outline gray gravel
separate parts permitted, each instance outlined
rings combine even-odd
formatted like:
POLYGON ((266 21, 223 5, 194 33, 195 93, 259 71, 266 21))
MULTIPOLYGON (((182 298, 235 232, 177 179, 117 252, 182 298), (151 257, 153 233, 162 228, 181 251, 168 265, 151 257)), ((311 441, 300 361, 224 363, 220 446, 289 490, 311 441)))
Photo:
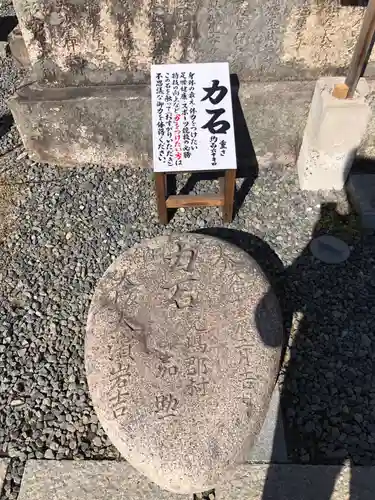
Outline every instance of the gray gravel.
MULTIPOLYGON (((83 344, 86 315, 95 284, 109 264, 121 251, 145 238, 172 231, 188 231, 223 226, 217 209, 180 210, 166 229, 158 224, 152 192, 152 176, 150 172, 89 166, 72 170, 37 164, 25 158, 15 162, 17 151, 12 159, 7 156, 2 165, 5 177, 13 186, 13 227, 5 239, 1 259, 2 307, 0 313, 0 367, 3 372, 0 384, 0 452, 24 461, 28 458, 116 458, 117 453, 108 441, 96 418, 88 396, 83 363, 83 344)), ((263 159, 259 178, 235 220, 229 227, 255 235, 269 245, 286 266, 285 281, 275 271, 272 260, 266 260, 266 266, 284 286, 287 310, 294 311, 293 333, 283 377, 283 401, 286 412, 288 436, 294 460, 313 461, 341 460, 349 456, 357 463, 374 462, 375 424, 375 394, 373 379, 373 331, 375 282, 374 269, 374 237, 359 239, 354 217, 325 217, 324 225, 352 246, 350 258, 338 266, 326 265, 314 259, 306 248, 319 215, 322 198, 298 191, 295 168, 263 159)), ((253 253, 259 254, 260 245, 242 235, 236 241, 253 253)), ((343 211, 347 209, 343 195, 332 195, 343 211)))
POLYGON ((10 0, 1 0, 0 3, 0 17, 10 16, 14 16, 16 14, 15 13, 12 1, 10 0))
POLYGON ((0 80, 0 117, 5 114, 9 114, 9 111, 6 102, 9 97, 14 93, 16 89, 24 83, 24 79, 27 75, 25 71, 16 66, 10 54, 0 60, 1 65, 0 80))
MULTIPOLYGON (((218 209, 180 209, 166 229, 158 224, 152 188, 152 174, 147 171, 90 166, 68 169, 36 164, 24 154, 16 128, 12 127, 0 140, 0 240, 3 244, 0 259, 0 454, 14 458, 8 482, 10 495, 20 476, 23 464, 27 458, 59 459, 74 458, 119 458, 97 421, 88 395, 83 362, 83 346, 86 314, 96 282, 111 262, 120 252, 145 238, 174 231, 205 230, 223 225, 218 209)), ((357 464, 375 463, 375 398, 373 360, 375 344, 374 328, 375 308, 375 238, 371 235, 360 237, 356 218, 348 213, 344 193, 323 196, 299 192, 295 166, 279 164, 274 158, 262 157, 260 161, 260 175, 230 228, 243 233, 220 234, 231 238, 260 259, 279 292, 287 326, 293 316, 291 334, 280 381, 289 449, 293 461, 318 463, 350 459, 357 464), (336 235, 348 243, 351 251, 349 259, 341 265, 327 265, 313 258, 308 248, 310 238, 326 232, 336 235), (326 201, 338 203, 339 214, 326 201)), ((8 57, 0 76, 0 117, 7 113, 5 101, 23 77, 8 57)), ((208 189, 207 181, 198 188, 208 189)))
MULTIPOLYGON (((5 58, 0 58, 1 71, 0 72, 0 156, 12 150, 22 143, 21 142, 16 126, 12 125, 13 120, 9 109, 7 105, 7 100, 16 90, 20 86, 29 78, 27 72, 17 66, 14 62, 9 52, 5 58)), ((0 18, 8 16, 14 16, 15 14, 12 2, 4 1, 0 0, 0 18)))

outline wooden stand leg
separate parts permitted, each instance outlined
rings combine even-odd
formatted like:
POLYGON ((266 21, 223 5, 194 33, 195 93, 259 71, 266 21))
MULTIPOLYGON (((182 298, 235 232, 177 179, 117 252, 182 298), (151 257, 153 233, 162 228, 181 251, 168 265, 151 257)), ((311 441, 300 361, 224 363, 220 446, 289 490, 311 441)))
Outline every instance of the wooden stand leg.
POLYGON ((231 222, 233 217, 233 213, 234 197, 235 190, 236 170, 234 169, 227 169, 225 173, 223 185, 224 203, 223 210, 223 222, 231 222))
POLYGON ((168 223, 168 213, 166 203, 166 174, 161 172, 154 173, 155 179, 155 187, 157 202, 157 206, 159 218, 159 222, 164 225, 168 223))

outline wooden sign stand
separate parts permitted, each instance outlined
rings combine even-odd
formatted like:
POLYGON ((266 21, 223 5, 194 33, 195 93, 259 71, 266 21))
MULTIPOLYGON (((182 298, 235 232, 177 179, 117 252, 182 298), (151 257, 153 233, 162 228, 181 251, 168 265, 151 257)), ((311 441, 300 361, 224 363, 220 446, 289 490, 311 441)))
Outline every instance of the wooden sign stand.
POLYGON ((155 187, 159 220, 161 224, 168 224, 168 209, 186 207, 213 206, 218 206, 222 207, 223 221, 227 223, 231 222, 233 217, 233 211, 236 173, 236 169, 226 169, 224 175, 224 177, 220 178, 220 193, 210 193, 199 195, 171 195, 167 197, 166 187, 167 183, 167 173, 163 172, 155 172, 155 187))

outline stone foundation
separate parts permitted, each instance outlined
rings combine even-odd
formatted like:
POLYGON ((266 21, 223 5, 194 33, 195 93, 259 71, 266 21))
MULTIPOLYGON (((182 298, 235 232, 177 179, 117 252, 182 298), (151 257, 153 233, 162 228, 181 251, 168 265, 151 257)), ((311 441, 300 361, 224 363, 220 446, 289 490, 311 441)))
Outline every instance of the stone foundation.
POLYGON ((297 164, 301 189, 312 190, 321 190, 342 189, 344 185, 352 163, 358 148, 363 140, 370 117, 370 106, 365 100, 370 91, 365 80, 361 79, 354 97, 350 99, 339 99, 332 96, 332 91, 336 83, 341 83, 345 80, 340 77, 326 77, 318 80, 311 105, 297 164))
POLYGON ((44 88, 37 86, 23 87, 17 95, 8 101, 25 146, 30 151, 30 155, 37 161, 72 166, 77 164, 92 163, 106 165, 131 165, 143 167, 151 167, 152 148, 151 125, 150 90, 147 86, 76 87, 66 88, 44 88))

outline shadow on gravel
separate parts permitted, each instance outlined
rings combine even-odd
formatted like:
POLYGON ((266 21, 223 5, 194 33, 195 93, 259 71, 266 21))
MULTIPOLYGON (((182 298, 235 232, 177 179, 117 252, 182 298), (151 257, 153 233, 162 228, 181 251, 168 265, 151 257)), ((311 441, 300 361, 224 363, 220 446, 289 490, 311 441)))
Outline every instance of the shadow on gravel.
POLYGON ((11 114, 6 114, 0 117, 0 138, 7 134, 11 128, 14 122, 13 117, 11 114))
POLYGON ((0 17, 0 41, 7 41, 9 33, 15 28, 18 23, 17 17, 15 16, 3 16, 5 17, 0 17))
MULTIPOLYGON (((350 257, 340 264, 327 264, 313 257, 309 243, 291 265, 285 268, 271 248, 260 239, 248 234, 221 228, 207 229, 200 231, 230 241, 249 253, 261 266, 280 302, 289 346, 280 375, 281 389, 281 412, 283 416, 289 461, 294 464, 325 465, 337 465, 332 467, 300 468, 294 477, 294 468, 285 476, 282 471, 287 469, 270 466, 264 488, 262 500, 273 500, 277 498, 300 498, 306 500, 329 500, 343 465, 347 464, 351 468, 350 493, 350 500, 369 500, 374 498, 374 481, 367 477, 370 471, 355 466, 375 465, 375 235, 361 232, 357 215, 353 213, 341 214, 335 203, 324 203, 310 239, 326 234, 335 236, 349 244, 350 257)), ((277 461, 277 444, 275 440, 273 462, 277 461)), ((269 340, 262 340, 269 345, 269 340)))
MULTIPOLYGON (((234 128, 237 164, 237 171, 236 178, 243 179, 240 188, 236 189, 234 203, 234 211, 233 216, 235 217, 258 176, 258 163, 245 118, 239 98, 239 92, 240 84, 237 74, 231 74, 231 87, 233 110, 234 128)), ((209 172, 202 172, 192 173, 188 180, 178 194, 188 194, 192 192, 197 184, 201 181, 213 181, 224 175, 223 172, 207 171, 209 172)), ((175 194, 177 190, 177 183, 175 175, 168 175, 167 195, 175 194)), ((176 210, 169 210, 171 219, 176 210)))
MULTIPOLYGON (((321 464, 338 465, 338 467, 309 469, 299 477, 290 477, 292 484, 284 485, 289 490, 292 485, 297 499, 298 483, 304 499, 329 500, 343 465, 350 465, 350 496, 350 500, 368 500, 374 497, 374 489, 369 489, 368 472, 354 466, 375 465, 375 378, 374 361, 375 339, 375 238, 373 234, 361 234, 358 217, 353 213, 343 215, 339 213, 335 204, 327 203, 321 206, 320 218, 313 231, 312 239, 324 234, 336 236, 347 243, 351 251, 348 259, 340 264, 327 264, 313 257, 308 244, 301 254, 283 273, 282 287, 286 295, 288 314, 293 313, 293 323, 290 333, 288 354, 282 373, 281 407, 285 422, 286 441, 290 462, 297 464, 321 464)), ((280 475, 275 467, 270 466, 263 493, 263 500, 277 499, 281 492, 280 475)))

